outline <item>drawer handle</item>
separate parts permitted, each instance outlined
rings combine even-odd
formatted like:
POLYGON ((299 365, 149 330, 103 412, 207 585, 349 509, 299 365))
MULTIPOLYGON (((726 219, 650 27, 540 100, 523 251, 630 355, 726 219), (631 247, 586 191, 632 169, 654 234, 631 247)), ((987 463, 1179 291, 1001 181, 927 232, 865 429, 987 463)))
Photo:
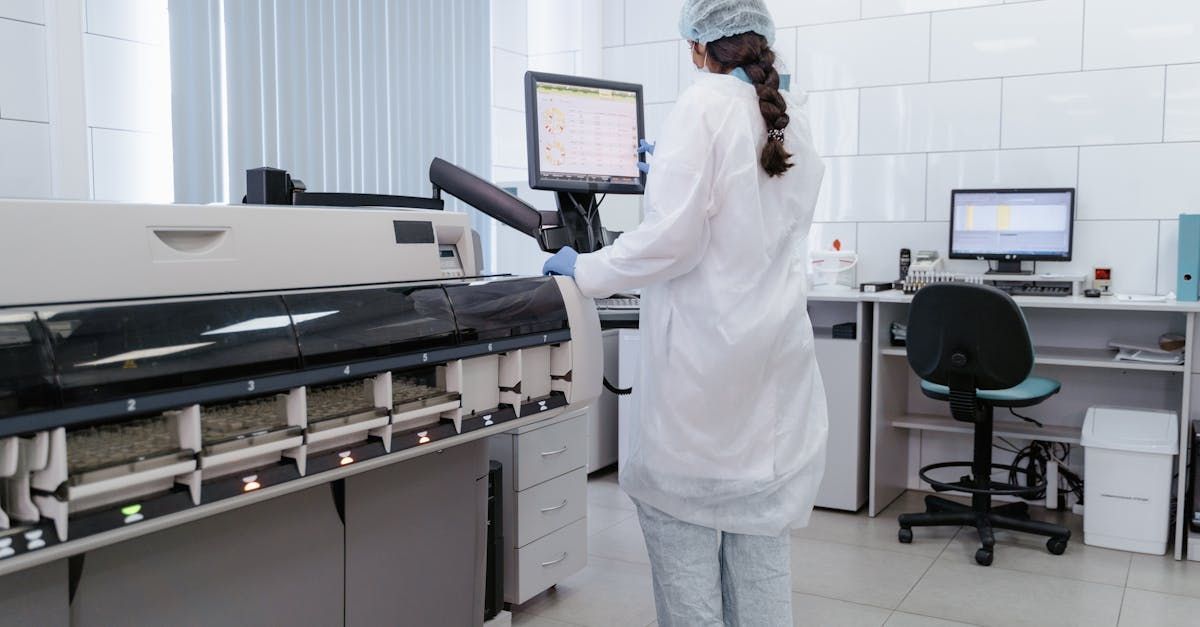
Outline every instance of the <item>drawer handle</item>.
POLYGON ((543 514, 562 509, 569 503, 565 498, 560 505, 546 508, 543 508, 540 510, 543 514))
POLYGON ((568 552, 563 552, 561 556, 558 559, 547 562, 540 563, 542 567, 549 567, 560 563, 566 560, 568 556, 568 552))
POLYGON ((543 457, 549 457, 561 454, 567 451, 569 447, 565 446, 560 449, 555 451, 546 452, 542 452, 541 455, 543 457))

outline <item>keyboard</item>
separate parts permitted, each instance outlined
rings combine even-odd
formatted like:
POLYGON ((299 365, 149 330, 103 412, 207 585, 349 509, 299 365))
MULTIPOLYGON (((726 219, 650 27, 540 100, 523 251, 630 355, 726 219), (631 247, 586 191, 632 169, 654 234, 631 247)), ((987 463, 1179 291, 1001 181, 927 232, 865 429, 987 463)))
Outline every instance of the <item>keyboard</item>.
POLYGON ((998 288, 1012 296, 1058 296, 1065 297, 1073 295, 1071 286, 1052 286, 1030 285, 997 285, 998 288))
POLYGON ((606 298, 596 300, 597 307, 601 309, 622 309, 633 310, 640 309, 640 298, 606 298))

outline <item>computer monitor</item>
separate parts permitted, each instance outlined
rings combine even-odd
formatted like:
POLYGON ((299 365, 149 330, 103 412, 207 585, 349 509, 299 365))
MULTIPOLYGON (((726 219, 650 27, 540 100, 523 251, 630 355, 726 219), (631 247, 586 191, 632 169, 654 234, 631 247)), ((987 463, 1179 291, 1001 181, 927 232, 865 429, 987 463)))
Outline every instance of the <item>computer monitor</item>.
POLYGON ((1040 189, 953 190, 951 194, 950 258, 999 260, 997 273, 1020 273, 1022 261, 1071 261, 1072 254, 1075 189, 1071 188, 1040 189))
POLYGON ((561 192, 642 194, 645 187, 645 174, 637 167, 642 158, 637 151, 639 139, 644 137, 643 91, 640 85, 572 76, 527 71, 525 78, 529 184, 531 188, 561 192))

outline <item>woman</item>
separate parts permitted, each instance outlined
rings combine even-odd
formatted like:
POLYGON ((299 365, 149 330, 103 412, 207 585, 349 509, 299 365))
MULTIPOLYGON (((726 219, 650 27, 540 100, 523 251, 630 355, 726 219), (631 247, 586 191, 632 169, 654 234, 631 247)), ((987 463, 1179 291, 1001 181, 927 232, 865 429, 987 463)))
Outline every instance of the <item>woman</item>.
POLYGON ((774 26, 762 0, 685 0, 680 26, 701 76, 678 100, 658 141, 645 195, 646 220, 605 249, 584 256, 565 249, 547 262, 546 271, 573 275, 583 294, 598 297, 642 287, 643 382, 641 419, 629 435, 630 453, 619 482, 636 503, 651 562, 659 625, 791 625, 789 531, 807 524, 823 470, 827 428, 826 407, 806 309, 806 263, 797 246, 809 230, 824 168, 813 148, 809 127, 798 101, 780 92, 773 50, 774 26))

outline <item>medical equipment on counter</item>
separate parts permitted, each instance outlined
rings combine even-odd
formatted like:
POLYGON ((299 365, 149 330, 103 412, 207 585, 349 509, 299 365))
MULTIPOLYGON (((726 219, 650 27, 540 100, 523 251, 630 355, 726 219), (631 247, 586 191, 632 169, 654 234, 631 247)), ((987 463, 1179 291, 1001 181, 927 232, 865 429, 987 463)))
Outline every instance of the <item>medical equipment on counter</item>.
POLYGON ((853 251, 842 251, 840 240, 834 240, 831 250, 814 251, 810 254, 813 277, 812 285, 814 289, 852 290, 856 287, 855 271, 858 261, 858 255, 853 251))
POLYGON ((608 231, 601 225, 598 194, 643 194, 647 174, 638 167, 645 162, 645 155, 639 152, 639 143, 645 136, 642 85, 531 71, 525 74, 526 120, 529 184, 531 188, 556 192, 559 222, 567 234, 566 243, 543 249, 553 252, 563 245, 570 245, 580 253, 589 253, 611 244, 621 234, 608 231))
POLYGON ((918 269, 914 266, 910 271, 907 279, 902 282, 902 289, 905 294, 912 294, 929 285, 948 283, 962 283, 982 285, 985 281, 985 277, 981 275, 958 274, 940 271, 930 271, 918 269))
POLYGON ((1109 267, 1095 267, 1093 273, 1093 280, 1092 288, 1098 290, 1103 294, 1110 294, 1112 285, 1112 269, 1109 267))
POLYGON ((905 278, 915 272, 922 273, 940 272, 944 266, 944 262, 937 250, 919 250, 916 254, 906 273, 900 278, 905 278))
POLYGON ((600 394, 600 328, 593 304, 568 279, 548 277, 479 278, 474 242, 466 213, 256 206, 128 205, 94 202, 2 201, 0 220, 23 228, 0 234, 0 259, 12 268, 31 258, 58 258, 35 273, 11 273, 0 294, 0 389, 0 457, 0 478, 7 486, 3 510, 42 542, 12 544, 16 559, 49 544, 65 543, 316 475, 366 461, 431 444, 453 447, 456 437, 531 415, 550 416, 586 406, 600 394))

